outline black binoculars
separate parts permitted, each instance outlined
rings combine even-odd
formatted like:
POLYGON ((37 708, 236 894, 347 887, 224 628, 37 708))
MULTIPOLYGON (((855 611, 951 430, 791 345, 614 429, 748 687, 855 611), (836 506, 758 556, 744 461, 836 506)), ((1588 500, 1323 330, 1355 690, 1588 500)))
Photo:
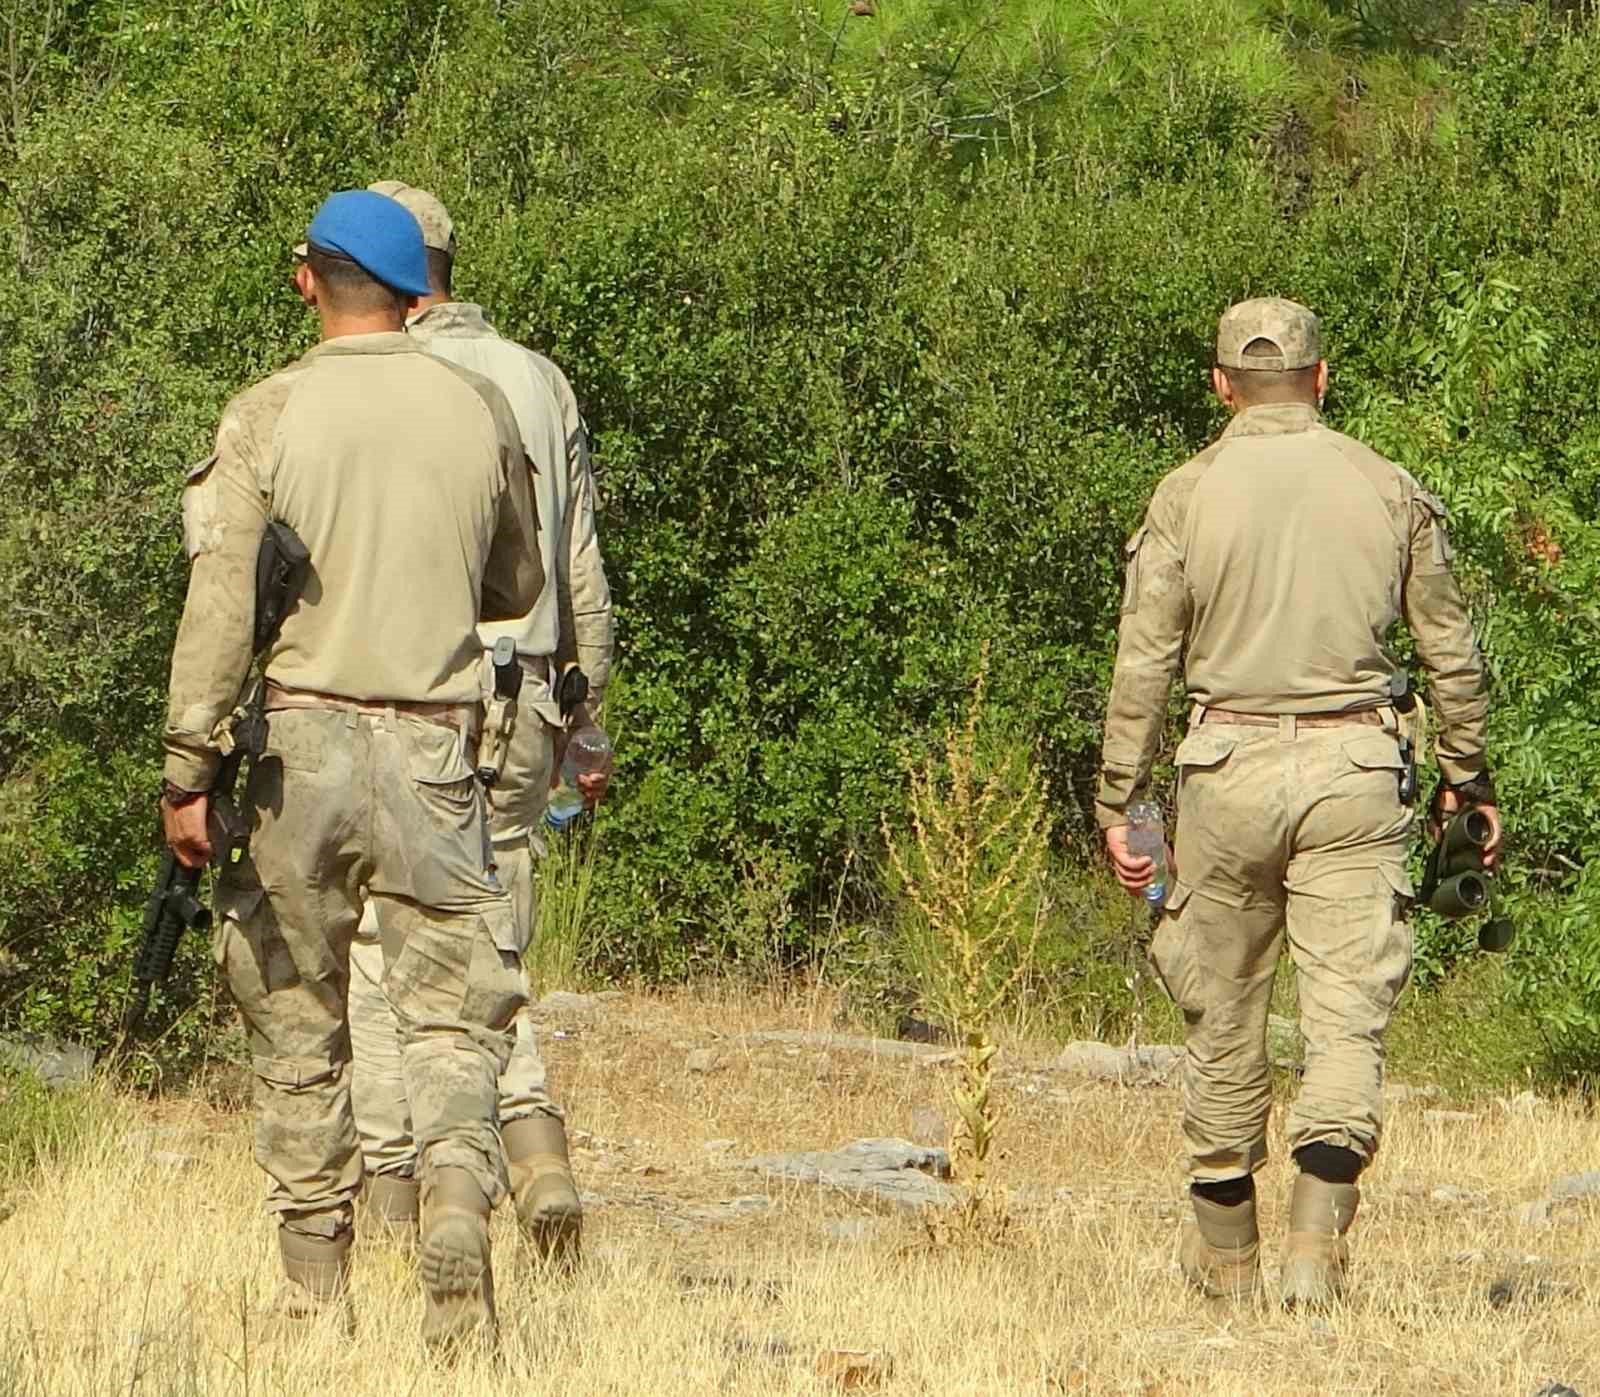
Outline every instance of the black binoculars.
POLYGON ((1477 934, 1481 950, 1496 952, 1506 950, 1514 936, 1514 924, 1498 910, 1493 890, 1493 876, 1484 866, 1483 851, 1493 837, 1494 827, 1490 817, 1477 808, 1468 808, 1453 816, 1428 858, 1419 897, 1435 914, 1448 919, 1463 918, 1485 910, 1491 914, 1477 934))

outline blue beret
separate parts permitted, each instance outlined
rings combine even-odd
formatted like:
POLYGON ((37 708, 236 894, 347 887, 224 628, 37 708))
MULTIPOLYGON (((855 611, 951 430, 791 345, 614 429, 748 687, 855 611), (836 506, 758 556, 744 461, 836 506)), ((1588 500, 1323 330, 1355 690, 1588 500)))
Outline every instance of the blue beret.
POLYGON ((307 231, 307 242, 311 247, 347 256, 377 280, 399 292, 415 296, 427 295, 430 291, 422 229, 411 212, 394 199, 366 190, 349 190, 332 194, 320 206, 307 231))

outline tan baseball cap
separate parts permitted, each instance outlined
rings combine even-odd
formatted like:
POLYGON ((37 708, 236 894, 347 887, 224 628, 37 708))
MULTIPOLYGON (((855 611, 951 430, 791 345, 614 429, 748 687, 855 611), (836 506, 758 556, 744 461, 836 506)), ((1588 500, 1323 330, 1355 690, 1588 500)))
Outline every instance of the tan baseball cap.
POLYGON ((369 185, 368 190, 393 198, 411 212, 421 226, 425 247, 453 255, 457 246, 453 221, 441 201, 431 193, 395 180, 382 180, 369 185))
POLYGON ((1215 361, 1224 368, 1286 371, 1314 366, 1321 360, 1319 319, 1305 305, 1283 298, 1270 297, 1252 299, 1232 305, 1219 320, 1215 361), (1268 342, 1277 350, 1277 355, 1244 355, 1245 347, 1261 339, 1268 342))

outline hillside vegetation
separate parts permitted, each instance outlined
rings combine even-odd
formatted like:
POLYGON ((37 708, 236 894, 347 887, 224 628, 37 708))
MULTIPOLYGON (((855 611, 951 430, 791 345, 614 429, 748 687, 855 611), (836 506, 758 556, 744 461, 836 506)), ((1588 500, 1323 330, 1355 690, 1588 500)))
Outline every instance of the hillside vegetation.
MULTIPOLYGON (((1488 996, 1539 1025, 1547 1070, 1589 1070, 1600 1061, 1600 796, 1595 786, 1600 474, 1600 293, 1591 268, 1600 236, 1600 36, 1582 7, 1329 0, 860 0, 645 3, 641 0, 122 0, 7 6, 0 105, 0 457, 0 1022, 106 1040, 116 1020, 155 846, 152 803, 168 656, 184 584, 176 496, 229 394, 307 347, 313 328, 288 286, 289 249, 327 191, 394 175, 439 191, 463 229, 459 290, 567 368, 594 429, 624 669, 608 718, 622 745, 617 797, 605 813, 585 959, 591 974, 678 977, 704 967, 817 968, 870 994, 897 982, 880 817, 902 818, 906 760, 939 749, 987 644, 990 741, 1036 752, 1052 791, 1053 888, 1036 989, 1103 1027, 1123 1023, 1129 910, 1096 870, 1087 818, 1123 552, 1152 484, 1219 428, 1204 382, 1216 314, 1244 294, 1289 293, 1321 311, 1334 370, 1329 415, 1415 470, 1451 507, 1460 568, 1494 671, 1493 753, 1514 838, 1507 891, 1522 936, 1488 996)), ((189 1042, 211 1022, 210 960, 193 944, 167 1004, 189 1042)), ((1448 995, 1472 932, 1422 921, 1419 984, 1448 995)))

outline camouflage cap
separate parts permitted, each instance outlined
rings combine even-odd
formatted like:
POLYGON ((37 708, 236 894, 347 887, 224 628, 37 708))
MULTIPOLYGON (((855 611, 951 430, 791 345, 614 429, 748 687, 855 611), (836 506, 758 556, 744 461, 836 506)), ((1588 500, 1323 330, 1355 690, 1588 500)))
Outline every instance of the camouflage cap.
POLYGON ((441 201, 431 193, 395 180, 382 180, 369 185, 368 190, 393 198, 411 212, 422 228, 424 243, 427 248, 454 255, 457 246, 453 222, 441 201))
POLYGON ((1314 366, 1321 359, 1320 326, 1317 316, 1305 306, 1284 298, 1269 297, 1247 300, 1231 306, 1219 320, 1215 361, 1224 368, 1286 371, 1314 366), (1278 352, 1274 355, 1252 355, 1246 358, 1244 352, 1249 344, 1266 340, 1278 352))

